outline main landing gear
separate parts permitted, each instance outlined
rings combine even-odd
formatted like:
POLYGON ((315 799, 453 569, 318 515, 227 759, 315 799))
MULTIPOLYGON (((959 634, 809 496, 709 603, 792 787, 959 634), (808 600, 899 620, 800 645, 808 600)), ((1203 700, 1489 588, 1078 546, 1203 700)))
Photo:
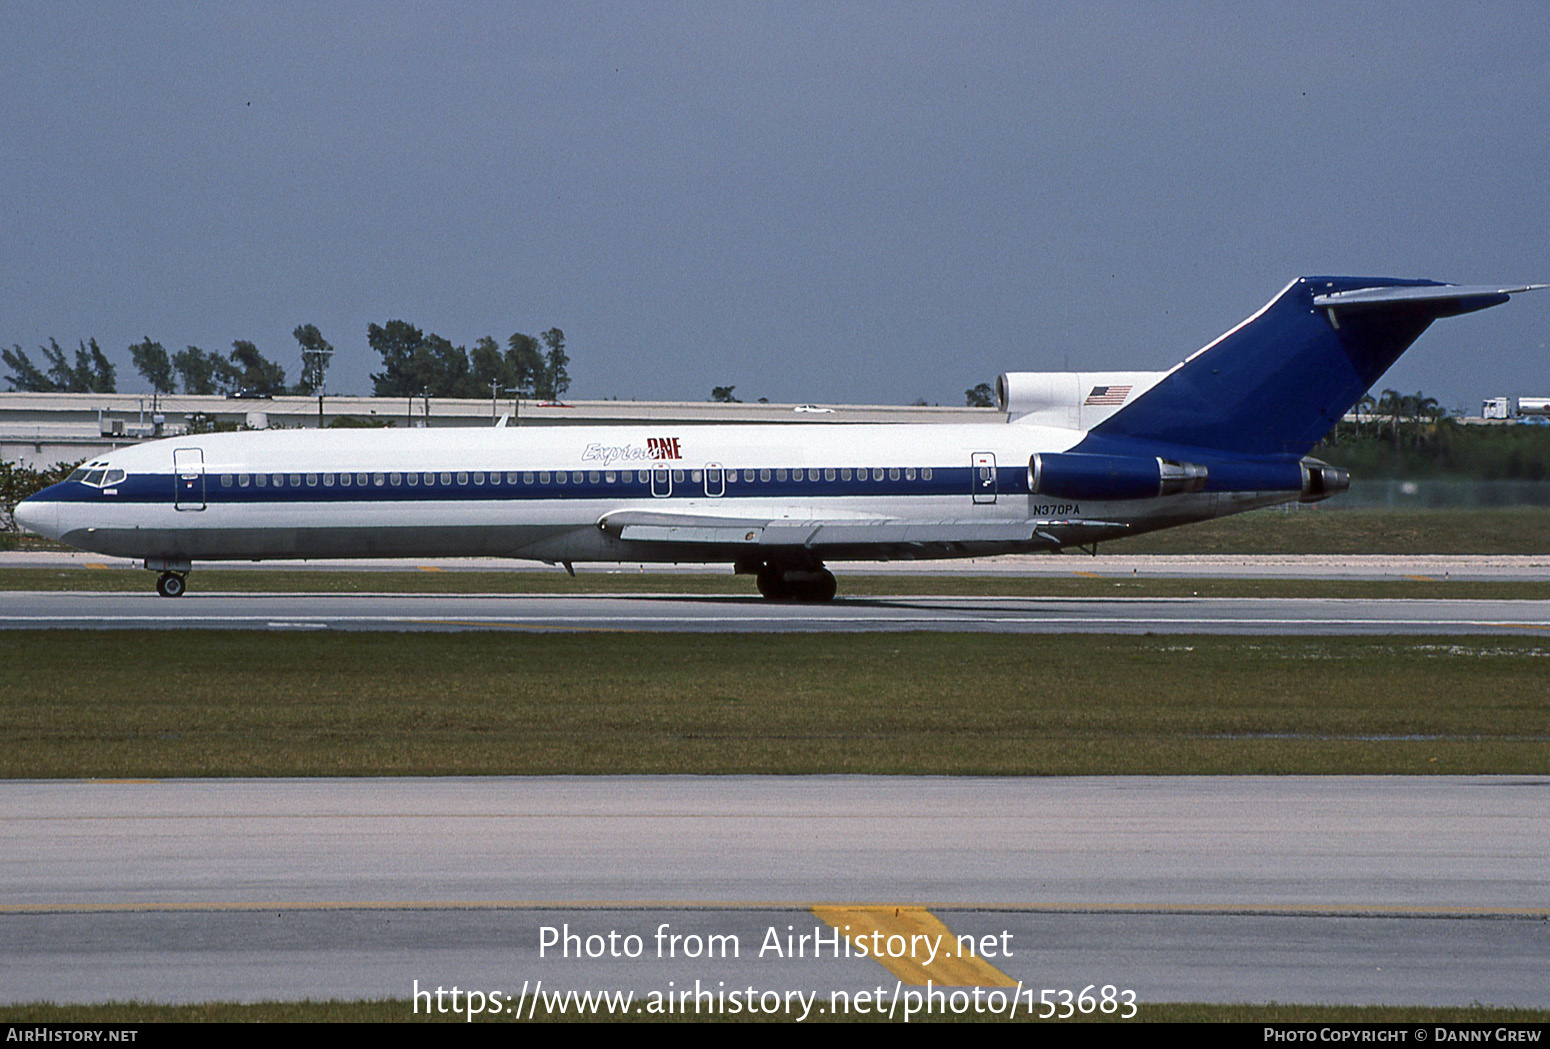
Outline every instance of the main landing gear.
POLYGON ((806 603, 821 603, 830 601, 836 596, 837 586, 835 576, 820 564, 809 567, 784 567, 766 564, 757 569, 756 578, 759 592, 765 599, 806 603))
POLYGON ((186 589, 185 574, 164 570, 159 576, 156 585, 157 593, 164 597, 177 597, 182 596, 186 589))

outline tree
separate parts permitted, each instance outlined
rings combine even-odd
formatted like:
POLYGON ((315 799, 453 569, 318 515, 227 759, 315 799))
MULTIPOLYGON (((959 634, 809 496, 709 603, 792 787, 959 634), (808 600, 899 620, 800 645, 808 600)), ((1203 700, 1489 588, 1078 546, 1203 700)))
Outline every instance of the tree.
POLYGON ((736 398, 733 394, 735 386, 729 385, 729 386, 712 387, 711 401, 719 403, 741 403, 740 399, 736 398))
POLYGON ((478 339, 470 355, 470 373, 472 381, 482 390, 489 390, 496 396, 514 386, 512 370, 498 343, 490 335, 478 339))
MULTIPOLYGON (((107 359, 94 339, 79 343, 73 366, 57 341, 51 338, 49 347, 39 347, 49 366, 46 379, 41 380, 48 386, 33 386, 41 392, 88 392, 115 393, 115 368, 107 359)), ((14 352, 4 351, 4 359, 18 374, 11 379, 13 386, 19 380, 36 381, 40 373, 21 352, 19 345, 14 352)))
POLYGON ((369 325, 368 342, 383 358, 385 371, 372 375, 377 396, 417 396, 423 393, 431 396, 470 398, 489 394, 488 385, 482 389, 472 373, 467 350, 434 333, 426 334, 407 322, 395 320, 384 326, 369 325))
POLYGON ((982 382, 965 391, 966 401, 966 406, 973 407, 995 407, 995 400, 994 393, 990 385, 982 382))
POLYGON ((426 388, 431 395, 443 397, 462 398, 480 397, 483 392, 473 378, 468 356, 464 347, 454 345, 448 340, 433 333, 426 336, 422 348, 426 363, 425 369, 428 376, 426 388))
POLYGON ((153 342, 147 335, 141 343, 130 345, 130 351, 133 365, 140 374, 150 385, 155 394, 169 394, 175 391, 175 382, 172 362, 165 348, 158 342, 153 342))
POLYGON ((547 348, 544 358, 544 366, 540 383, 535 391, 536 395, 542 399, 556 401, 560 400, 570 387, 570 380, 567 369, 569 358, 564 349, 564 333, 556 327, 544 332, 541 337, 543 343, 547 348))
POLYGON ((0 357, 13 373, 6 378, 12 390, 26 392, 56 392, 58 388, 57 384, 43 373, 31 360, 18 344, 14 344, 12 349, 0 351, 0 357))
POLYGON ((300 378, 295 388, 294 393, 310 396, 322 394, 325 388, 327 369, 334 350, 314 323, 295 327, 293 335, 300 347, 302 363, 300 378))
POLYGON ((237 373, 237 381, 240 391, 259 396, 283 395, 286 391, 284 370, 280 365, 264 358, 251 341, 235 340, 229 358, 237 373))
POLYGON ((509 337, 507 346, 506 359, 512 371, 512 379, 510 386, 526 396, 535 397, 545 366, 539 340, 527 334, 516 332, 509 337))
POLYGON ((384 371, 372 375, 375 396, 412 396, 422 393, 427 387, 420 374, 423 362, 417 361, 417 355, 423 347, 424 335, 417 327, 400 320, 391 320, 384 326, 368 325, 368 342, 372 349, 383 357, 384 371))
POLYGON ((171 364, 180 377, 185 394, 210 395, 233 392, 239 379, 239 373, 228 361, 214 353, 208 353, 193 345, 173 356, 171 364))
POLYGON ((51 468, 37 469, 0 459, 0 530, 13 532, 18 530, 13 516, 16 505, 22 500, 51 485, 64 480, 74 470, 74 465, 69 463, 57 463, 51 468))

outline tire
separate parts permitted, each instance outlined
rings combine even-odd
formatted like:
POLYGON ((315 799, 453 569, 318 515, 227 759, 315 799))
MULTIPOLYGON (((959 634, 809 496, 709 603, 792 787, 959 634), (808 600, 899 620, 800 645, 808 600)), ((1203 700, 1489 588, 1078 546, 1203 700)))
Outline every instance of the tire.
POLYGON ((785 600, 791 598, 791 592, 782 573, 766 566, 758 572, 756 578, 758 590, 763 598, 774 601, 785 600))
POLYGON ((183 576, 169 572, 163 572, 159 577, 156 585, 157 593, 164 597, 180 597, 185 592, 186 584, 183 576))

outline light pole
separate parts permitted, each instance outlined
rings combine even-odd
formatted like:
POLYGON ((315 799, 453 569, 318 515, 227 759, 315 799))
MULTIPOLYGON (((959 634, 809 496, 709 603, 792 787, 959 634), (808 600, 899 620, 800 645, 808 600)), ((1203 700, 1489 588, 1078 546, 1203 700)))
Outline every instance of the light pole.
POLYGON ((326 381, 326 371, 328 359, 334 351, 331 347, 325 348, 303 349, 304 367, 310 365, 310 370, 316 378, 316 390, 318 398, 318 429, 324 428, 324 401, 326 381))

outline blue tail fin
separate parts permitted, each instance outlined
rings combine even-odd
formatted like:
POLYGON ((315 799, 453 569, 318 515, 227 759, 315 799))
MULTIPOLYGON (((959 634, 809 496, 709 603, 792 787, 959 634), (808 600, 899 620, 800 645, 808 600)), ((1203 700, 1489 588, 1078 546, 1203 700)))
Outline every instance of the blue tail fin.
POLYGON ((1471 287, 1389 278, 1303 277, 1293 282, 1259 312, 1190 357, 1130 405, 1094 428, 1093 433, 1253 455, 1302 455, 1308 452, 1435 319, 1504 304, 1512 293, 1545 286, 1471 287))

